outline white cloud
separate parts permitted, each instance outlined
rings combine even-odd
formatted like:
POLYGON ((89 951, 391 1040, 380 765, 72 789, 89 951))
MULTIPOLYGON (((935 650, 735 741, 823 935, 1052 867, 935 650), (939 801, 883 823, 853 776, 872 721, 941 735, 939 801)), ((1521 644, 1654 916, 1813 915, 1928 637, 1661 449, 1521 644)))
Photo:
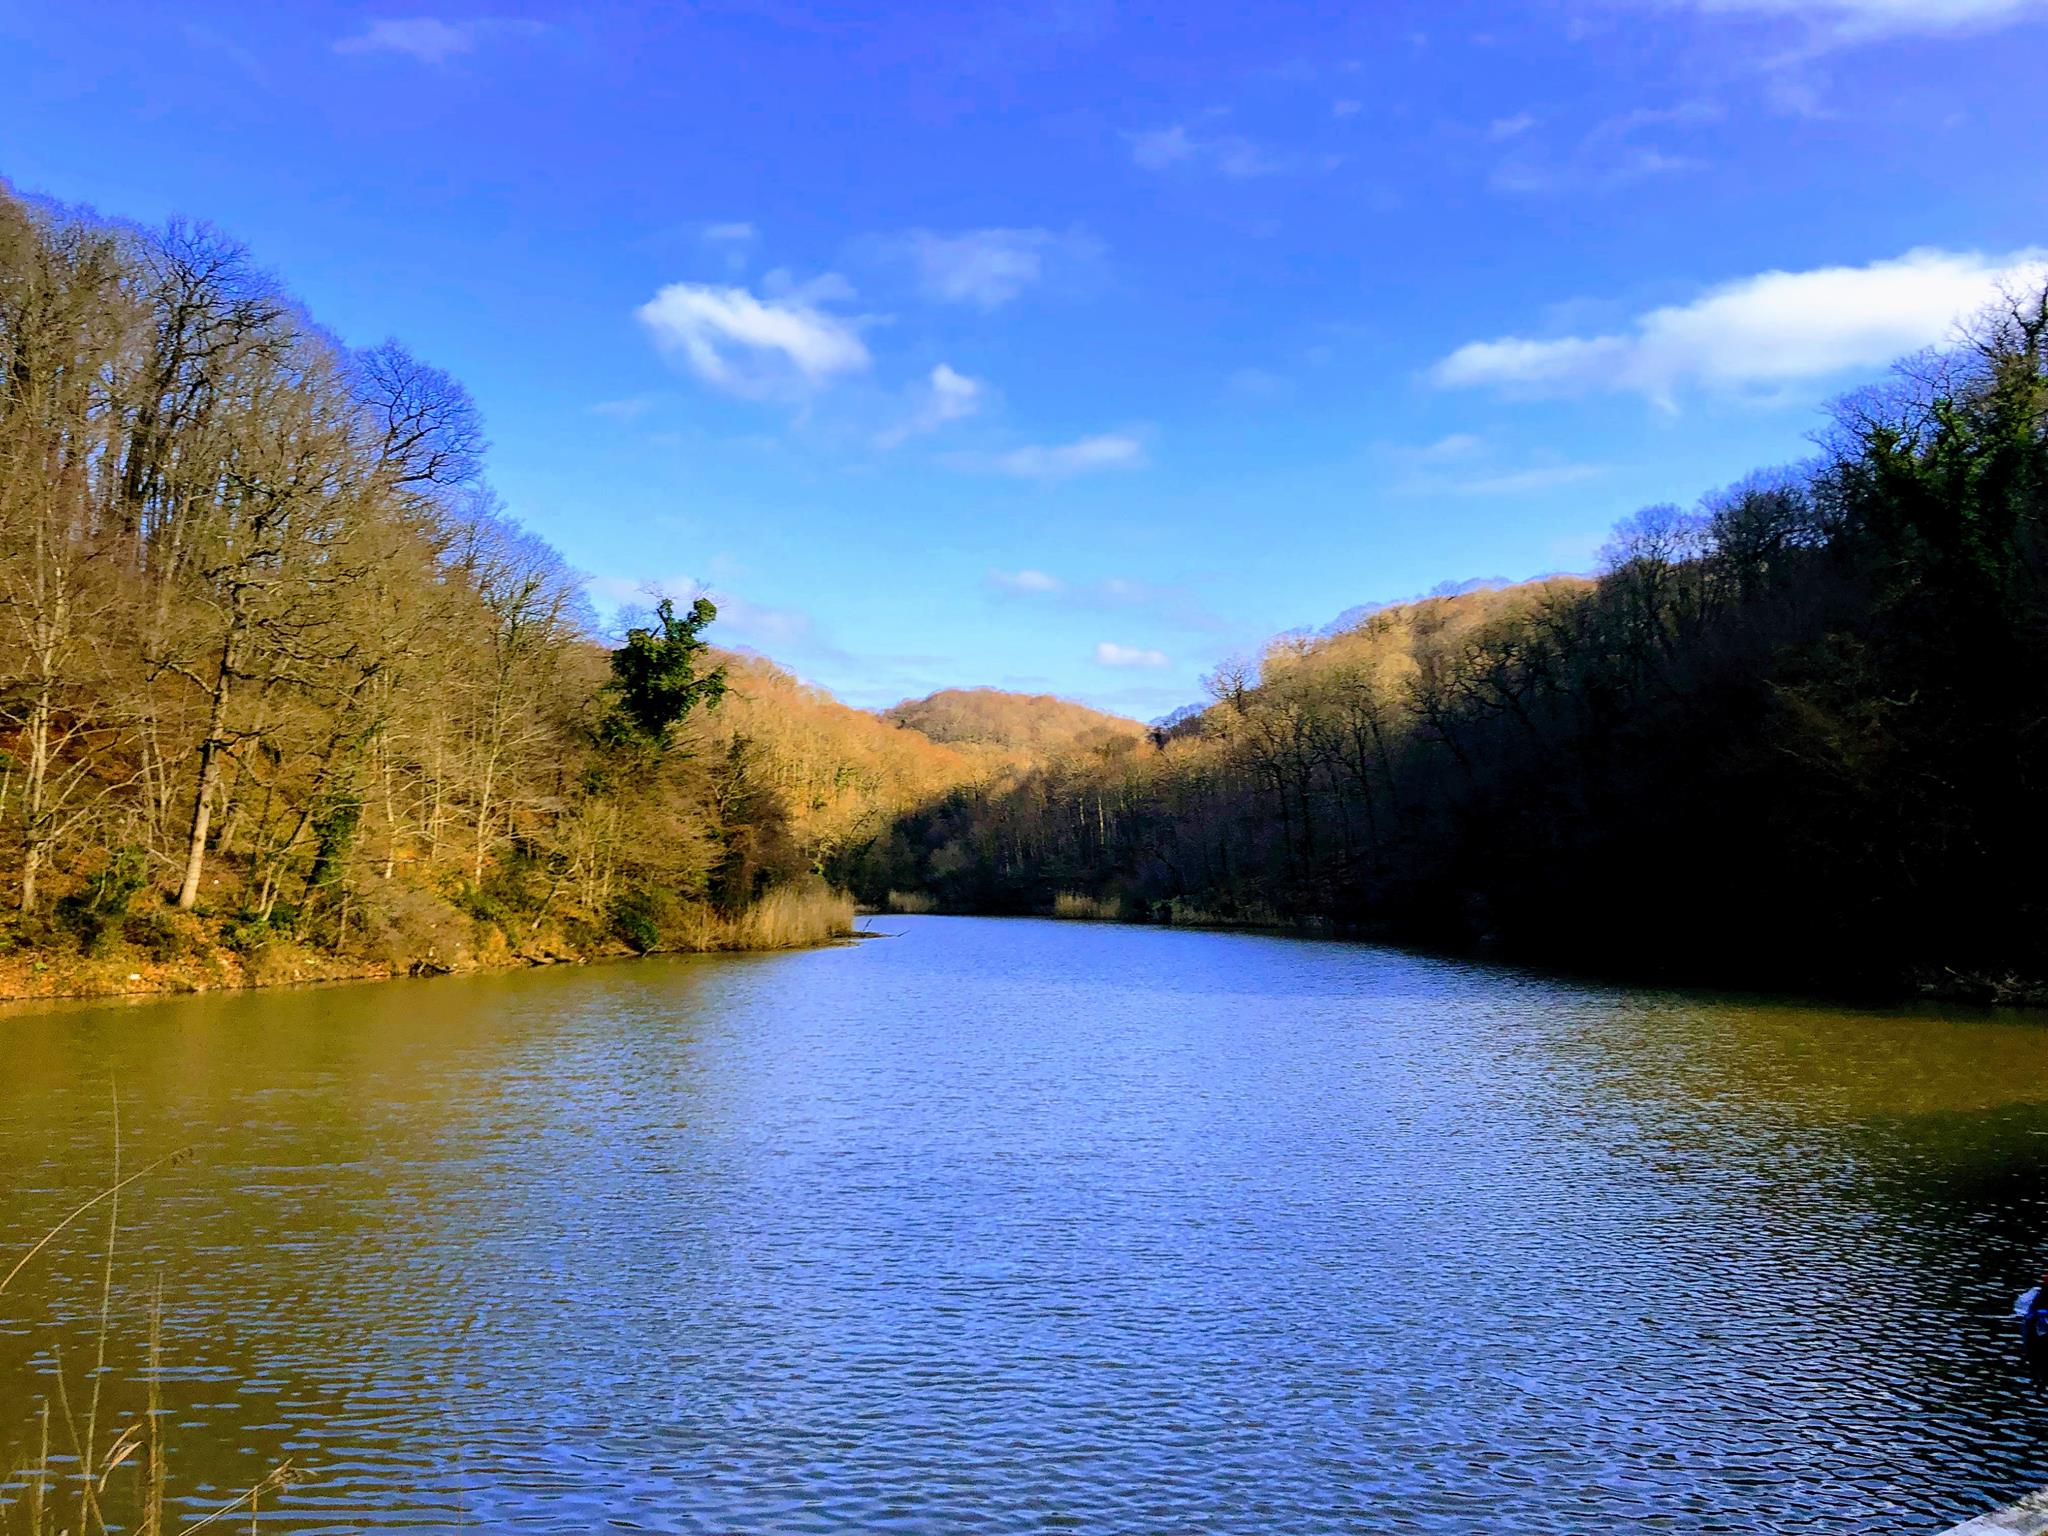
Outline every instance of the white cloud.
POLYGON ((1683 386, 1722 390, 1785 385, 1876 367, 1949 338, 1956 324, 1993 299, 2002 285, 2041 282, 2048 252, 2032 249, 2001 255, 1920 248, 1893 260, 1796 272, 1772 271, 1722 284, 1687 304, 1667 306, 1640 315, 1627 330, 1601 335, 1540 338, 1513 336, 1464 344, 1436 365, 1431 377, 1443 387, 1496 387, 1530 393, 1576 393, 1600 390, 1636 391, 1668 405, 1683 386))
POLYGON ((1903 34, 1938 34, 1993 27, 2048 13, 2048 0, 1681 0, 1705 12, 1740 13, 1782 17, 1809 22, 1845 41, 1903 34))
POLYGON ((1170 665, 1170 659, 1160 650, 1135 647, 1104 641, 1097 644, 1094 650, 1094 658, 1100 665, 1116 668, 1163 668, 1170 665))
POLYGON ((375 19, 360 33, 333 43, 335 52, 350 54, 382 52, 402 54, 424 64, 437 65, 473 50, 491 36, 536 36, 546 29, 537 21, 488 17, 451 22, 433 17, 375 19))
POLYGON ((1065 590, 1065 584, 1060 579, 1040 570, 1027 568, 1012 572, 994 570, 989 573, 989 580, 992 585, 1007 591, 1029 594, 1056 594, 1065 590))
POLYGON ((709 245, 743 245, 752 243, 757 237, 756 227, 749 221, 728 221, 708 224, 702 231, 702 239, 709 245))
POLYGON ((912 437, 933 431, 951 422, 971 416, 980 409, 986 394, 986 385, 959 372, 941 362, 933 368, 922 390, 922 397, 910 417, 877 435, 876 444, 883 449, 893 448, 912 437))
POLYGON ((1147 458, 1143 443, 1127 434, 1100 434, 1057 445, 1028 445, 998 455, 987 464, 998 472, 1022 478, 1055 479, 1095 470, 1142 467, 1147 458))
POLYGON ((1356 115, 1363 110, 1363 104, 1360 100, 1346 98, 1335 101, 1332 105, 1332 116, 1341 119, 1356 115))
POLYGON ((825 311, 822 302, 851 294, 843 280, 829 274, 823 279, 764 298, 738 287, 678 282, 665 286, 635 313, 663 349, 681 358, 702 380, 734 393, 753 396, 815 389, 839 374, 863 371, 871 359, 852 319, 825 311))
POLYGON ((1060 234, 1047 229, 990 227, 948 234, 914 229, 902 241, 915 267, 920 288, 928 298, 944 303, 969 304, 991 310, 1009 302, 1044 278, 1048 261, 1064 256, 1086 258, 1096 253, 1096 242, 1081 233, 1060 234))
POLYGON ((1488 126, 1487 136, 1491 141, 1500 142, 1518 137, 1536 125, 1536 119, 1530 114, 1523 113, 1495 120, 1488 126))

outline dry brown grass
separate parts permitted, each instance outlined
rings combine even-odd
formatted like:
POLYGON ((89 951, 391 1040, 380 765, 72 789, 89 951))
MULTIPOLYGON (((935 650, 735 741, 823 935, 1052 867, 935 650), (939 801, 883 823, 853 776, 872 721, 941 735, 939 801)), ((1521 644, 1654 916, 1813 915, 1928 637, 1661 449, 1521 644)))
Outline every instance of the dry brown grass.
POLYGON ((716 947, 755 950, 791 949, 821 944, 850 934, 854 928, 855 905, 851 897, 820 884, 774 890, 727 925, 728 942, 716 947))
POLYGON ((933 913, 937 908, 937 900, 927 893, 919 891, 901 891, 891 890, 886 893, 885 908, 890 913, 917 915, 933 913))

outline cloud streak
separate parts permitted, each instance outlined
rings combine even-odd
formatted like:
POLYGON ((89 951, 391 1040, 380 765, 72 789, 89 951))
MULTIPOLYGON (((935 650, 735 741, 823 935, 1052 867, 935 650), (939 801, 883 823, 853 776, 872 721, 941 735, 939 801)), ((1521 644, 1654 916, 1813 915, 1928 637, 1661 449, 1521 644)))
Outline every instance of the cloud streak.
POLYGON ((1668 406, 1687 388, 1726 392, 1791 385, 1880 366, 1950 338, 1957 323, 1994 299, 2002 286, 2040 281, 2048 252, 2035 248, 1999 255, 1923 248, 1861 267, 1837 266, 1794 272, 1775 270, 1721 284, 1690 302, 1649 310, 1622 331, 1540 338, 1513 335, 1462 345, 1434 366, 1429 377, 1445 388, 1489 387, 1529 395, 1562 395, 1612 391, 1637 392, 1668 406))
POLYGON ((1143 443, 1133 436, 1119 433, 1103 433, 1060 444, 1022 446, 983 460, 970 461, 970 467, 982 467, 1017 479, 1058 480, 1096 471, 1141 468, 1149 461, 1143 443))
POLYGON ((1096 645, 1093 652, 1095 661, 1102 666, 1121 669, 1137 668, 1152 669, 1164 668, 1170 665, 1170 658, 1159 650, 1125 645, 1104 640, 1096 645))
POLYGON ((1077 231, 1063 234, 1042 228, 993 227, 949 233, 913 229, 900 242, 914 267, 920 292, 934 302, 993 310, 1008 304, 1045 280, 1050 266, 1057 262, 1077 263, 1092 260, 1101 253, 1097 241, 1077 231))
POLYGON ((1071 581, 1036 567, 1016 570, 991 570, 986 577, 987 587, 1004 597, 1100 614, 1145 615, 1149 621, 1192 632, 1223 633, 1233 626, 1206 609, 1192 591, 1180 586, 1164 586, 1124 577, 1108 577, 1091 581, 1071 581))
POLYGON ((402 55, 429 66, 439 66, 460 55, 470 53, 492 37, 534 37, 547 30, 541 22, 511 18, 485 17, 452 22, 434 17, 373 19, 362 32, 334 42, 334 52, 345 54, 392 53, 402 55))
POLYGON ((1705 13, 1742 14, 1789 19, 1808 23, 1821 38, 1845 42, 1909 35, 1938 35, 1990 29, 2048 15, 2048 0, 1677 0, 1705 13))
POLYGON ((1279 174, 1287 167, 1245 136, 1228 133, 1198 133, 1184 122, 1128 135, 1133 163, 1146 171, 1161 172, 1179 168, 1207 168, 1229 179, 1243 180, 1279 174))

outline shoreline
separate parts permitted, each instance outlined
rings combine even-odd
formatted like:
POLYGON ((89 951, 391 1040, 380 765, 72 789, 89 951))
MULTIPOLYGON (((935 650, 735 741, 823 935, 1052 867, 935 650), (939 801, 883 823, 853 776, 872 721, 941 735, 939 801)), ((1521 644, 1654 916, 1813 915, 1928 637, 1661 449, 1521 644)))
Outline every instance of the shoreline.
MULTIPOLYGON (((284 991, 290 987, 341 987, 376 981, 433 981, 439 977, 470 977, 508 971, 542 971, 558 965, 601 965, 698 954, 794 954, 800 950, 821 950, 886 935, 843 932, 788 944, 718 944, 704 948, 677 944, 642 950, 621 946, 577 954, 516 954, 458 965, 413 965, 409 967, 295 967, 283 975, 232 975, 227 966, 205 979, 195 979, 188 970, 164 978, 164 967, 150 967, 150 971, 123 971, 125 960, 85 964, 109 972, 109 979, 88 981, 47 991, 18 991, 12 982, 0 979, 0 1010, 19 1012, 40 1004, 90 1004, 94 1001, 157 1001, 166 997, 202 997, 208 993, 243 993, 247 991, 284 991)), ((69 978, 78 975, 76 963, 65 970, 69 978)), ((13 969, 0 966, 1 978, 13 969)))
POLYGON ((871 915, 1019 918, 1086 926, 1120 926, 1172 931, 1234 933, 1376 945, 1448 960, 1516 970, 1593 985, 1797 1000, 1829 1006, 1895 1008, 1935 1006, 2048 1014, 2048 980, 1944 971, 1919 973, 1890 982, 1839 980, 1810 976, 1715 973, 1681 965, 1628 963, 1626 956, 1607 964, 1544 951, 1541 946, 1507 943, 1492 935, 1458 940, 1386 923, 1346 922, 1323 916, 1226 918, 1203 912, 1199 919, 1048 909, 935 907, 917 914, 870 904, 859 909, 871 915))
POLYGON ((613 937, 574 939, 555 928, 516 944, 499 924, 480 922, 467 941, 444 953, 437 944, 420 953, 378 957, 340 955, 282 934, 253 949, 238 948, 210 924, 178 954, 155 959, 129 943, 104 956, 28 948, 0 958, 0 1004, 14 1008, 41 1003, 160 998, 293 987, 404 980, 693 954, 763 954, 826 947, 858 939, 851 909, 827 901, 790 921, 764 920, 762 903, 733 918, 693 923, 644 949, 613 937))

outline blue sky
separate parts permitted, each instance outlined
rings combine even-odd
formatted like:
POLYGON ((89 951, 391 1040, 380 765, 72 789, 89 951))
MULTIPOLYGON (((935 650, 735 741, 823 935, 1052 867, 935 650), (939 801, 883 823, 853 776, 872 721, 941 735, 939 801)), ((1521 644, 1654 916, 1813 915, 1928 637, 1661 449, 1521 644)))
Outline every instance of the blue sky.
POLYGON ((2048 245, 2047 0, 1541 0, 1527 4, 1005 4, 886 8, 790 0, 666 7, 0 4, 0 172, 19 188, 143 221, 196 214, 235 232, 348 342, 395 336, 466 381, 489 419, 493 477, 511 512, 559 546, 610 604, 653 584, 721 599, 719 632, 866 706, 960 683, 1054 691, 1146 717, 1197 697, 1206 668, 1276 632, 1464 578, 1584 569, 1618 517, 1805 454, 1822 402, 1948 326, 2048 245))

